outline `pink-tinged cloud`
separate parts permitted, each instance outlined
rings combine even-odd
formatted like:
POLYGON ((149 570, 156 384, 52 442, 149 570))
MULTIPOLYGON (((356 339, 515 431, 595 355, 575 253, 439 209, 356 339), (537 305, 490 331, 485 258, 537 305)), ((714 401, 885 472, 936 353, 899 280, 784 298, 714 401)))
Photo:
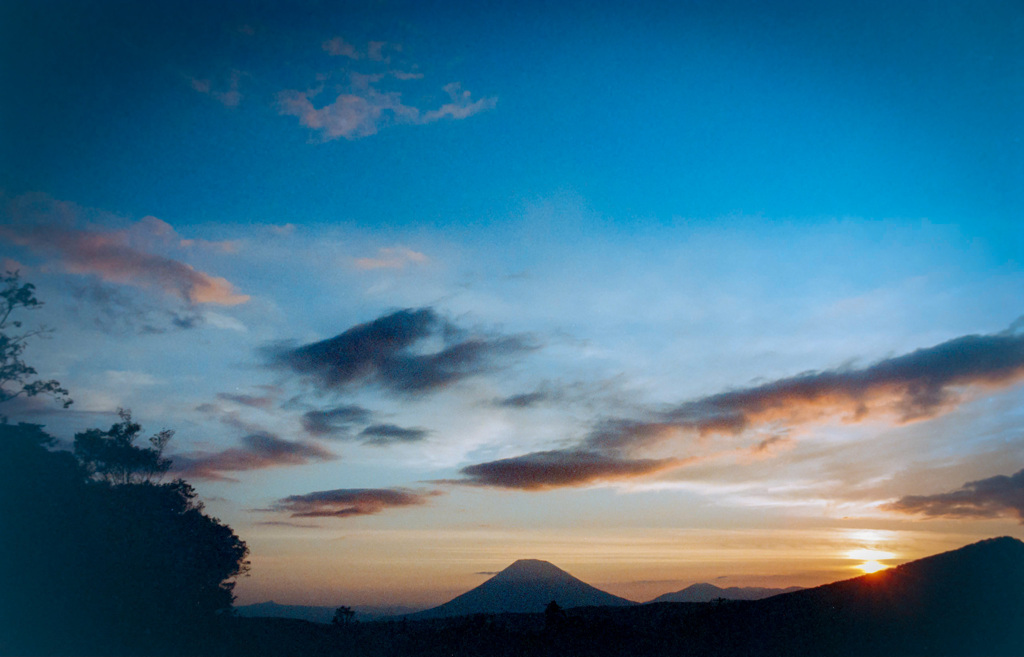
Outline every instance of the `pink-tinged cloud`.
POLYGON ((338 95, 333 102, 318 107, 312 102, 317 93, 287 90, 278 95, 279 114, 297 116, 302 125, 318 132, 324 141, 342 138, 351 140, 376 134, 380 128, 390 125, 423 125, 446 118, 463 119, 496 106, 497 99, 493 97, 473 101, 469 92, 460 90, 457 82, 444 87, 452 100, 437 109, 425 112, 416 107, 404 104, 399 92, 381 92, 371 86, 377 79, 373 76, 361 76, 353 75, 354 84, 350 92, 338 95))
POLYGON ((211 96, 226 107, 235 107, 239 105, 242 99, 242 95, 239 89, 239 84, 242 72, 235 70, 230 73, 226 82, 223 86, 215 86, 213 82, 209 79, 190 78, 191 88, 200 93, 211 96))
POLYGON ((439 491, 418 491, 402 488, 388 489, 337 489, 290 496, 277 501, 270 510, 288 512, 292 518, 307 517, 329 517, 344 518, 363 515, 373 515, 388 509, 424 505, 432 497, 443 494, 439 491))
POLYGON ((238 481, 224 473, 249 471, 335 460, 338 456, 314 444, 288 441, 267 433, 248 435, 242 438, 242 446, 228 449, 218 452, 195 452, 173 456, 173 472, 187 478, 226 481, 238 481))
POLYGON ((95 274, 105 281, 145 288, 156 288, 192 304, 236 305, 248 301, 249 297, 237 293, 226 279, 209 275, 181 262, 162 256, 145 252, 131 245, 126 232, 96 232, 51 225, 0 227, 0 236, 40 253, 57 255, 66 271, 77 274, 95 274))
POLYGON ((716 394, 680 404, 673 409, 654 414, 647 420, 607 420, 588 437, 585 444, 592 449, 630 450, 660 442, 672 433, 666 429, 704 436, 716 434, 738 434, 753 427, 771 425, 790 427, 836 420, 857 422, 876 417, 889 417, 900 423, 928 419, 949 411, 962 403, 966 389, 1004 388, 1024 381, 1024 333, 1010 330, 995 334, 963 336, 859 369, 849 368, 806 373, 757 386, 716 394))
POLYGON ((884 507, 889 510, 910 514, 921 514, 930 517, 965 518, 993 518, 1005 516, 1016 517, 1024 525, 1024 469, 1010 476, 1000 475, 981 480, 966 483, 960 489, 941 494, 926 496, 906 496, 884 507))
POLYGON ((357 268, 363 270, 386 269, 402 269, 411 264, 426 264, 430 259, 422 253, 403 247, 395 247, 393 248, 380 248, 376 257, 365 257, 355 259, 354 263, 357 268))
MULTIPOLYGON (((850 368, 808 373, 685 402, 667 410, 652 411, 643 419, 612 418, 602 421, 574 446, 467 466, 460 471, 466 478, 451 483, 533 490, 578 486, 597 481, 637 477, 695 462, 693 458, 661 459, 637 458, 650 448, 669 449, 696 437, 720 434, 737 435, 753 429, 772 429, 773 435, 751 446, 749 454, 764 458, 793 443, 786 431, 804 425, 834 421, 858 422, 876 416, 902 423, 923 420, 949 411, 962 403, 966 389, 1003 388, 1024 381, 1024 334, 1016 327, 992 335, 968 335, 858 369, 850 368)), ((989 513, 997 504, 1008 505, 1007 497, 994 497, 996 488, 1007 495, 1015 495, 1004 482, 987 480, 967 485, 970 490, 932 498, 904 498, 905 507, 915 504, 924 512, 936 509, 978 515, 989 513), (950 504, 970 499, 975 506, 950 504)), ((1019 473, 1011 483, 1024 481, 1024 474, 1019 473)), ((533 401, 524 397, 524 406, 533 401)))
POLYGON ((490 487, 536 491, 564 487, 576 487, 601 482, 641 477, 677 467, 685 463, 678 459, 631 459, 600 452, 577 449, 565 449, 530 453, 525 455, 467 466, 459 471, 467 478, 448 482, 490 487))
POLYGON ((340 37, 323 42, 322 47, 324 51, 333 56, 343 56, 355 60, 362 59, 363 56, 353 44, 347 42, 340 37))
POLYGON ((426 112, 419 123, 430 123, 448 117, 455 119, 464 119, 483 111, 496 108, 497 98, 493 97, 479 99, 473 102, 470 92, 462 89, 459 82, 447 84, 444 89, 452 101, 435 110, 426 112))

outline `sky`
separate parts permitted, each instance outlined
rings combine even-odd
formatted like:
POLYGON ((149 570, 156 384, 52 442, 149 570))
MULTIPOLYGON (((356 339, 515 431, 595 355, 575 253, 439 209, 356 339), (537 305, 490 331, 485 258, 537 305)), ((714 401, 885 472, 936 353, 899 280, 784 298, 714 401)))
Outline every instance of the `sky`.
POLYGON ((1024 536, 1024 144, 1024 8, 1015 1, 559 3, 343 2, 4 2, 0 16, 0 264, 34 286, 44 305, 22 319, 54 329, 24 354, 42 377, 60 380, 75 401, 67 411, 41 397, 7 402, 1 411, 13 420, 41 423, 67 445, 78 430, 112 425, 124 407, 151 433, 172 428, 174 473, 194 483, 208 511, 230 525, 251 547, 251 573, 237 582, 238 603, 436 605, 521 558, 544 559, 609 592, 640 601, 705 580, 720 586, 811 586, 860 575, 869 561, 891 566, 993 536, 1024 536))

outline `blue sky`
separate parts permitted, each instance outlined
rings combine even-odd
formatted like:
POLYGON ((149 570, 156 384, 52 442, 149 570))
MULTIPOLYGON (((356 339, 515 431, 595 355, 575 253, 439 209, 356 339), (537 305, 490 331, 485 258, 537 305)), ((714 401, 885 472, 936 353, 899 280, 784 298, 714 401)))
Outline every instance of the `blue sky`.
POLYGON ((62 413, 36 399, 4 412, 45 423, 58 435, 113 422, 121 405, 151 429, 174 428, 178 468, 253 548, 254 573, 237 588, 243 601, 435 603, 517 558, 547 558, 616 593, 643 600, 699 580, 808 585, 855 573, 845 550, 877 548, 893 563, 989 535, 1021 532, 1010 476, 1021 470, 1021 347, 1024 157, 1021 142, 1024 11, 1014 2, 559 3, 556 7, 507 3, 98 3, 50 2, 4 6, 0 168, 0 259, 35 284, 46 305, 36 316, 57 331, 31 354, 39 370, 70 388, 76 404, 62 413))

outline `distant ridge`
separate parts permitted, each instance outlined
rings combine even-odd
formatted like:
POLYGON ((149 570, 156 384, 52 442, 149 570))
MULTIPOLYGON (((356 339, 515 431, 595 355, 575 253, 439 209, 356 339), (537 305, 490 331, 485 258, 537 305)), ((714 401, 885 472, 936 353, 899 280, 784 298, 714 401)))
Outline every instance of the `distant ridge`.
POLYGON ((576 578, 547 561, 531 559, 523 559, 515 562, 479 586, 437 607, 406 616, 410 619, 425 619, 488 613, 540 613, 552 600, 564 609, 587 606, 620 606, 633 605, 637 603, 600 590, 576 578))
MULTIPOLYGON (((248 605, 236 606, 234 610, 237 616, 251 618, 282 618, 303 620, 320 623, 331 623, 338 606, 316 606, 279 604, 273 601, 267 601, 248 605)), ((373 620, 387 616, 405 614, 415 612, 416 608, 404 606, 352 606, 356 620, 373 620)))
POLYGON ((709 602, 721 599, 730 600, 758 600, 768 598, 773 596, 802 590, 802 587, 774 588, 748 587, 735 587, 721 588, 708 583, 698 583, 676 592, 663 594, 647 603, 674 602, 709 602))

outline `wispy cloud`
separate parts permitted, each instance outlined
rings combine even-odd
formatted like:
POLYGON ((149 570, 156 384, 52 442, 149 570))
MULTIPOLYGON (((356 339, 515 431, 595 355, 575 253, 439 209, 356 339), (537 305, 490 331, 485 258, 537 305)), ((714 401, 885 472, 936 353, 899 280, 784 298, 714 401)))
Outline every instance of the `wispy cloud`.
MULTIPOLYGON (((391 63, 391 55, 401 52, 401 45, 382 41, 370 41, 363 49, 341 37, 322 42, 321 48, 330 55, 349 59, 351 65, 359 64, 359 70, 346 71, 348 84, 337 88, 323 100, 316 100, 325 91, 323 86, 309 90, 286 89, 277 94, 279 114, 297 117, 302 125, 316 132, 325 141, 343 138, 352 140, 376 134, 379 129, 391 125, 422 125, 445 119, 460 120, 496 107, 497 97, 475 98, 456 81, 441 87, 449 101, 433 109, 405 102, 401 91, 380 87, 385 80, 400 83, 423 78, 423 74, 413 70, 381 70, 380 64, 391 63)), ((325 75, 319 78, 321 82, 331 76, 325 75)))
POLYGON ((700 435, 737 434, 756 426, 774 425, 788 427, 837 419, 854 423, 872 417, 888 417, 902 423, 930 418, 955 408, 963 399, 962 390, 971 387, 1005 387, 1024 379, 1024 333, 1012 329, 997 334, 964 336, 907 354, 883 360, 864 368, 849 368, 806 373, 757 386, 713 395, 684 403, 657 415, 653 421, 615 421, 607 423, 588 437, 587 444, 594 448, 637 448, 667 437, 677 430, 700 435))
POLYGON ((418 491, 402 488, 390 488, 386 489, 340 489, 314 492, 302 495, 294 495, 278 500, 270 510, 288 512, 292 518, 309 517, 332 517, 343 518, 362 515, 373 515, 388 509, 422 505, 427 503, 430 498, 441 494, 441 491, 418 491))
POLYGON ((177 260, 146 251, 134 244, 139 232, 160 236, 175 235, 169 225, 154 217, 146 217, 129 230, 115 231, 85 230, 72 227, 68 221, 60 223, 36 223, 30 216, 27 221, 7 226, 0 226, 0 237, 38 253, 57 258, 65 270, 74 274, 93 274, 108 282, 144 288, 157 288, 190 304, 236 305, 247 301, 249 296, 238 294, 226 279, 209 275, 177 260))
POLYGON ((431 308, 402 310, 356 326, 330 339, 300 347, 270 349, 270 364, 307 377, 323 388, 342 389, 363 384, 375 384, 394 392, 412 394, 431 392, 499 365, 498 360, 517 355, 532 347, 523 336, 466 336, 465 332, 442 318, 431 308), (423 354, 422 348, 434 341, 441 343, 440 350, 423 354))
POLYGON ((212 97, 222 104, 227 107, 235 107, 239 105, 242 99, 242 95, 239 89, 239 83, 243 72, 236 70, 231 70, 226 80, 216 81, 206 78, 202 79, 196 78, 190 78, 192 88, 196 91, 212 97))
POLYGON ((314 444, 288 441, 268 433, 245 435, 241 440, 242 445, 217 452, 194 452, 173 456, 173 470, 181 476, 198 479, 236 481, 224 473, 258 470, 284 466, 291 466, 335 460, 337 456, 314 444))
POLYGON ((380 446, 423 441, 429 434, 429 430, 418 428, 406 428, 391 424, 377 424, 366 427, 359 435, 364 439, 364 444, 380 446))
POLYGON ((354 263, 357 268, 362 270, 387 269, 401 269, 413 264, 426 264, 430 259, 422 253, 403 247, 395 247, 391 248, 380 248, 376 257, 355 258, 354 263))
POLYGON ((356 405, 343 405, 325 410, 310 410, 303 414, 301 422, 303 427, 307 433, 318 437, 349 436, 353 425, 368 423, 372 417, 372 411, 356 405))
POLYGON ((536 491, 562 487, 582 486, 588 484, 648 475, 682 465, 679 459, 632 459, 595 451, 588 451, 580 449, 567 449, 536 452, 520 456, 467 466, 459 471, 467 478, 444 483, 458 483, 471 485, 536 491))
MULTIPOLYGON (((650 449, 670 450, 692 445, 691 438, 718 435, 738 436, 756 430, 756 440, 748 451, 754 457, 766 457, 794 442, 789 432, 796 427, 834 421, 857 422, 870 418, 883 418, 899 423, 924 420, 949 411, 964 401, 968 389, 1002 388, 1024 380, 1024 333, 1016 326, 992 335, 969 335, 860 368, 848 368, 806 373, 759 385, 703 397, 637 418, 607 418, 597 423, 575 446, 468 466, 460 471, 467 478, 456 482, 478 485, 532 490, 581 485, 608 479, 637 477, 695 462, 692 456, 652 459, 643 457, 650 449)), ((499 400, 499 406, 526 407, 543 399, 528 394, 499 400)))
POLYGON ((1024 469, 1010 476, 1000 475, 964 484, 961 488, 947 493, 927 496, 906 496, 884 507, 890 510, 911 514, 921 514, 930 517, 969 518, 992 518, 1004 516, 1014 516, 1024 524, 1024 469))

